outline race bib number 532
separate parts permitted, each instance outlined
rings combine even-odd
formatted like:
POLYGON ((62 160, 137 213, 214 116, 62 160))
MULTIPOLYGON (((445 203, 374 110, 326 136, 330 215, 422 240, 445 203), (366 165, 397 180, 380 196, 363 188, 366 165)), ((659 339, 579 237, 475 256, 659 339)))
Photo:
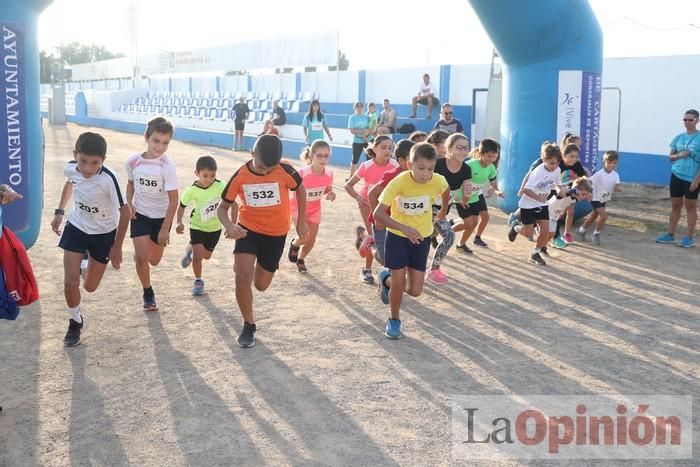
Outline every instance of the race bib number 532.
POLYGON ((277 205, 281 204, 280 192, 278 183, 262 183, 260 184, 251 184, 243 185, 244 198, 247 205, 253 207, 264 207, 277 205))
POLYGON ((429 196, 421 196, 417 197, 400 197, 397 201, 397 210, 407 215, 413 216, 423 214, 429 210, 431 206, 429 196))

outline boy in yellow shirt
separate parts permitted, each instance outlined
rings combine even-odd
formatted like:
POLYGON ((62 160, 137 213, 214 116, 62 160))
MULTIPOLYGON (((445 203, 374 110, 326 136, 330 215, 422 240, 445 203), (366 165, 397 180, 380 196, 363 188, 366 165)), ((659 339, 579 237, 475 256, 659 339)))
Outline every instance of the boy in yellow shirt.
POLYGON ((385 265, 389 270, 379 274, 382 299, 385 303, 387 295, 391 310, 391 316, 386 325, 385 336, 391 339, 399 339, 401 335, 399 314, 403 293, 416 297, 422 293, 433 225, 432 206, 435 198, 442 196, 442 206, 435 219, 437 221, 445 218, 449 204, 449 186, 443 175, 433 174, 437 156, 435 149, 430 143, 420 143, 413 146, 410 151, 409 170, 399 175, 390 182, 384 190, 374 214, 376 220, 387 226, 387 236, 385 246, 385 265), (385 282, 390 275, 390 285, 385 282))

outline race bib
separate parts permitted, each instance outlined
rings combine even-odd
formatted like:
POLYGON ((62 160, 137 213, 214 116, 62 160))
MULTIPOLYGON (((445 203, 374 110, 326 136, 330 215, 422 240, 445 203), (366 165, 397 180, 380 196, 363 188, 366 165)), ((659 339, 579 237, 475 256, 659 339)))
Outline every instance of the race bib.
POLYGON ((461 203, 462 194, 462 190, 460 189, 456 189, 458 190, 451 190, 450 193, 450 203, 461 203))
POLYGON ((75 199, 74 204, 75 210, 82 216, 97 219, 106 217, 106 213, 105 213, 103 208, 97 204, 93 204, 80 200, 75 199))
POLYGON ((604 203, 610 201, 612 194, 611 192, 604 192, 599 194, 599 198, 600 202, 604 203))
POLYGON ((397 201, 397 210, 405 215, 414 216, 424 214, 430 209, 431 205, 429 196, 420 196, 416 197, 399 197, 397 201))
POLYGON ((311 130, 314 131, 322 131, 323 127, 323 123, 321 122, 312 122, 311 125, 311 130))
POLYGON ((217 209, 220 202, 220 197, 211 201, 200 209, 200 218, 201 222, 205 223, 209 221, 217 216, 217 209))
POLYGON ((281 204, 280 192, 278 183, 262 183, 260 184, 251 184, 243 185, 244 197, 247 205, 253 207, 264 207, 277 205, 281 204))
POLYGON ((163 184, 162 177, 157 176, 145 175, 140 175, 134 179, 134 183, 136 191, 142 193, 158 193, 163 191, 163 184))
POLYGON ((314 188, 311 188, 307 189, 307 200, 308 202, 320 200, 324 193, 327 187, 318 187, 314 188))

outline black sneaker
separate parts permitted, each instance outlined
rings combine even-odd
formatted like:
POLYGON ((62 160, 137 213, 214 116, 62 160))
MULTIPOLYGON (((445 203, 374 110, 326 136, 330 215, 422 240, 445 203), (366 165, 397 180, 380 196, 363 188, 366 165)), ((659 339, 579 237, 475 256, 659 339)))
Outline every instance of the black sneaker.
POLYGON ((243 348, 249 348, 255 346, 255 339, 256 325, 244 322, 244 326, 243 330, 239 336, 237 340, 238 345, 243 348))
POLYGON ((143 300, 143 311, 156 311, 158 308, 157 304, 155 300, 155 295, 152 287, 147 288, 149 289, 144 289, 143 300))
POLYGON ((465 244, 461 244, 456 246, 456 250, 462 253, 467 254, 473 254, 473 251, 465 244))
POLYGON ((549 256, 548 249, 547 251, 547 246, 545 246, 541 248, 540 252, 545 255, 548 256, 549 256))
POLYGON ((510 242, 514 242, 518 234, 515 228, 517 224, 518 223, 514 223, 513 226, 512 224, 508 233, 508 239, 510 242))
POLYGON ((539 253, 534 253, 536 254, 531 255, 530 262, 537 265, 544 266, 546 265, 546 263, 539 253))
POLYGON ((298 259, 296 263, 297 267, 299 273, 307 273, 307 269, 305 265, 305 263, 303 259, 298 259))
POLYGON ((85 318, 81 315, 82 321, 80 324, 71 318, 69 321, 69 325, 68 330, 64 338, 64 347, 72 347, 76 346, 80 344, 80 339, 81 331, 84 325, 85 318))
POLYGON ((300 247, 293 244, 294 240, 294 238, 290 243, 289 249, 288 252, 288 257, 289 261, 293 263, 297 262, 298 258, 298 255, 300 247))

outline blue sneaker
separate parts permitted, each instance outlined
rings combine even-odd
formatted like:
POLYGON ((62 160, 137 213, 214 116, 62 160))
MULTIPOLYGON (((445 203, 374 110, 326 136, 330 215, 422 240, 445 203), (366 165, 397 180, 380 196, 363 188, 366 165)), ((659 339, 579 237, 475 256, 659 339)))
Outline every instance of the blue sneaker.
POLYGON ((568 243, 564 241, 564 239, 560 236, 555 238, 552 242, 552 246, 558 249, 562 249, 567 247, 568 243))
POLYGON ((513 225, 517 220, 517 218, 515 214, 515 212, 513 212, 509 214, 507 221, 509 227, 513 225))
POLYGON ((678 244, 679 247, 688 248, 694 247, 695 245, 694 239, 688 236, 684 236, 683 238, 678 244))
POLYGON ((379 274, 380 290, 380 294, 381 300, 385 305, 389 305, 389 288, 385 284, 385 279, 388 279, 390 276, 390 271, 385 269, 380 272, 379 274))
POLYGON ((197 279, 193 282, 192 295, 197 296, 199 296, 203 295, 204 291, 204 281, 201 279, 197 279))
POLYGON ((385 331, 385 336, 390 339, 397 339, 401 338, 401 321, 397 319, 388 319, 385 331))
POLYGON ((656 243, 674 243, 675 239, 673 234, 667 233, 656 238, 656 243))
POLYGON ((182 268, 186 268, 191 264, 192 260, 192 255, 193 253, 191 244, 188 243, 185 254, 181 261, 181 266, 182 268))

